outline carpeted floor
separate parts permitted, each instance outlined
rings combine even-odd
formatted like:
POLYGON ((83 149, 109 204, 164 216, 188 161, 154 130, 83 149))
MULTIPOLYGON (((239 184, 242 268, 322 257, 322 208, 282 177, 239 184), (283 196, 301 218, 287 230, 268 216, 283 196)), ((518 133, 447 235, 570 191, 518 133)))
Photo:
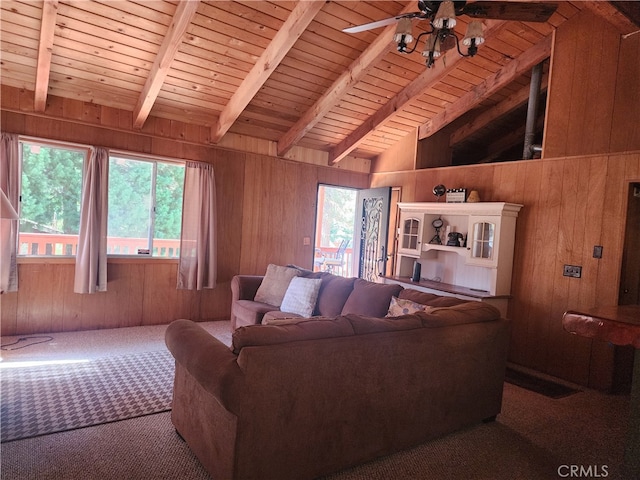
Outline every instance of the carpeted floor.
MULTIPOLYGON (((503 408, 496 422, 477 425, 398 453, 329 475, 325 480, 393 480, 397 479, 442 480, 476 479, 481 480, 541 480, 562 478, 570 465, 589 467, 606 479, 626 480, 631 478, 621 464, 629 407, 629 395, 608 395, 587 389, 559 399, 554 399, 505 382, 503 408)), ((106 424, 4 443, 2 449, 0 477, 4 479, 84 480, 88 478, 104 480, 137 479, 208 479, 208 475, 172 427, 169 411, 106 424)), ((79 343, 63 335, 55 336, 54 344, 43 345, 59 358, 69 357, 62 349, 77 350, 78 355, 88 356, 80 343, 91 342, 101 351, 96 356, 115 351, 122 355, 132 351, 115 340, 115 332, 94 332, 82 335, 79 343)), ((129 332, 119 342, 131 343, 132 348, 152 351, 162 348, 164 327, 141 327, 152 340, 134 347, 132 337, 139 330, 129 332)), ((216 322, 204 327, 227 345, 230 337, 228 322, 216 322)), ((8 361, 3 350, 3 360, 8 361)))

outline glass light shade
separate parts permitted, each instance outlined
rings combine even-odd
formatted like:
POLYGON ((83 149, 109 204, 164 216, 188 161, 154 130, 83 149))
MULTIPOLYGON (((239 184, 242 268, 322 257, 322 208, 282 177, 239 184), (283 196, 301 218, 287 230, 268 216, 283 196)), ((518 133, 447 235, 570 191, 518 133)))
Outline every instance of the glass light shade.
POLYGON ((404 43, 410 43, 413 41, 412 30, 412 23, 410 18, 402 18, 397 22, 396 32, 394 36, 394 41, 397 42, 404 41, 404 43))
POLYGON ((9 200, 5 194, 1 189, 0 192, 0 218, 6 219, 10 219, 15 220, 19 218, 17 213, 11 204, 9 200))
POLYGON ((429 57, 429 54, 432 53, 432 57, 435 58, 439 57, 441 54, 440 39, 436 33, 430 35, 425 43, 425 47, 422 53, 423 57, 429 57))
POLYGON ((473 21, 469 23, 466 34, 462 41, 462 45, 469 46, 472 44, 472 40, 475 40, 475 45, 477 46, 484 43, 485 39, 483 35, 483 24, 479 21, 473 21))
POLYGON ((449 0, 446 0, 441 3, 439 8, 433 21, 433 26, 438 29, 441 29, 445 27, 445 21, 446 23, 446 28, 453 28, 456 24, 455 10, 453 2, 449 0))

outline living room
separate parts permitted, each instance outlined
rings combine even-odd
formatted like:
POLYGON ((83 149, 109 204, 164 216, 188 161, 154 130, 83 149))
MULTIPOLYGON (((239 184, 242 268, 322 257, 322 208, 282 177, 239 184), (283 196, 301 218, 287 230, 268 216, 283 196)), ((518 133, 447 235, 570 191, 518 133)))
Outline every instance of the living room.
POLYGON ((542 159, 460 166, 444 166, 438 138, 420 139, 418 129, 375 159, 347 158, 332 167, 319 152, 302 147, 286 158, 275 156, 273 141, 233 134, 222 146, 209 144, 210 127, 150 115, 141 130, 133 128, 132 111, 49 94, 45 111, 35 111, 33 90, 2 84, 2 131, 37 138, 106 146, 110 148, 208 162, 215 168, 220 230, 216 289, 198 291, 176 290, 177 263, 173 260, 117 258, 109 259, 108 291, 94 296, 73 294, 74 259, 64 258, 22 258, 18 259, 19 291, 2 295, 2 336, 167 324, 180 317, 202 321, 228 319, 231 306, 230 281, 235 274, 263 274, 268 264, 294 264, 311 268, 314 246, 304 244, 304 237, 314 238, 315 194, 318 183, 358 188, 388 186, 401 188, 402 201, 433 201, 432 186, 440 184, 477 190, 483 201, 503 201, 525 205, 518 218, 512 288, 509 312, 512 328, 509 362, 602 392, 614 387, 616 349, 608 343, 570 335, 562 329, 562 315, 566 310, 618 304, 629 188, 640 179, 640 105, 634 100, 638 94, 640 35, 625 36, 609 22, 585 8, 555 31, 551 66, 558 74, 550 76, 545 122, 544 155, 542 159), (582 278, 563 277, 562 265, 582 265, 582 278), (592 258, 595 245, 603 247, 602 259, 592 258), (591 41, 597 31, 598 49, 591 41))

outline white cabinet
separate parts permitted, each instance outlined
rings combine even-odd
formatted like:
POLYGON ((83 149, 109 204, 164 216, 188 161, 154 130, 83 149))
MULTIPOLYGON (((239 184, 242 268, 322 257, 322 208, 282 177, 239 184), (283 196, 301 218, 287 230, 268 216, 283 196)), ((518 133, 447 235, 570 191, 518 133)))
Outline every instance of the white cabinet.
POLYGON ((423 237, 422 239, 424 215, 418 212, 406 211, 405 212, 401 212, 398 242, 398 252, 404 255, 415 257, 419 257, 422 250, 423 237))
POLYGON ((398 232, 398 248, 394 280, 409 281, 413 271, 414 262, 418 261, 421 265, 422 279, 431 288, 441 285, 443 290, 450 292, 457 289, 467 294, 475 292, 482 297, 508 296, 510 292, 515 236, 516 220, 522 205, 499 202, 461 203, 445 203, 426 202, 422 203, 399 203, 400 217, 398 232), (437 230, 433 225, 434 220, 442 220, 442 226, 437 230))

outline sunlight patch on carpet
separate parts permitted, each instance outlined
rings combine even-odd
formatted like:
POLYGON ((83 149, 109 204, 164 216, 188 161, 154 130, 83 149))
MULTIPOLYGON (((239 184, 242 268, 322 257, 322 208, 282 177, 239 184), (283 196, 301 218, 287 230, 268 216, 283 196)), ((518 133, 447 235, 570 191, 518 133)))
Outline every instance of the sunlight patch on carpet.
POLYGON ((155 351, 103 358, 80 362, 57 364, 6 367, 11 364, 4 364, 0 372, 0 440, 4 442, 111 422, 169 410, 171 405, 174 370, 174 359, 168 351, 155 351))

